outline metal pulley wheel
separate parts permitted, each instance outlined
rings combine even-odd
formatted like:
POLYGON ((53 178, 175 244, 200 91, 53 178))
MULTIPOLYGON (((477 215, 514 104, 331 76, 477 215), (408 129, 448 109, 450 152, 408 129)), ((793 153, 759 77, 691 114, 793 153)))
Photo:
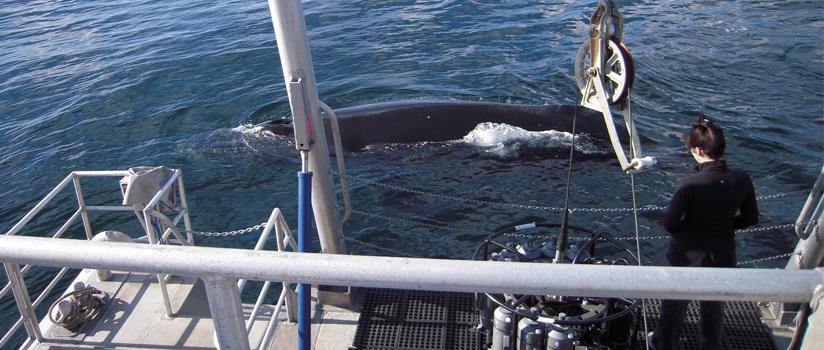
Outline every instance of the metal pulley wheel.
MULTIPOLYGON (((629 94, 634 81, 634 63, 628 49, 620 42, 614 39, 609 39, 605 56, 606 58, 603 73, 607 100, 612 104, 619 104, 623 102, 629 94)), ((585 93, 584 89, 589 78, 587 71, 591 66, 591 45, 590 40, 585 40, 581 45, 578 50, 574 64, 576 82, 580 90, 585 93)))

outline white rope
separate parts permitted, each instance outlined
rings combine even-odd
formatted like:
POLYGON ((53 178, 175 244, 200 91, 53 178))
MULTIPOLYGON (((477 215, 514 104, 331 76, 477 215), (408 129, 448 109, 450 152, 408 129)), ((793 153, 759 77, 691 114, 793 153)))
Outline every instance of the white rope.
MULTIPOLYGON (((640 236, 639 229, 638 216, 636 208, 636 195, 634 179, 634 174, 630 174, 631 186, 632 197, 633 213, 635 234, 636 248, 636 254, 637 258, 638 266, 642 265, 641 257, 640 244, 640 236)), ((649 334, 647 314, 646 310, 645 299, 642 298, 642 315, 644 323, 644 330, 645 340, 647 334, 649 334)), ((650 346, 649 342, 647 340, 646 345, 646 349, 649 350, 650 346)))

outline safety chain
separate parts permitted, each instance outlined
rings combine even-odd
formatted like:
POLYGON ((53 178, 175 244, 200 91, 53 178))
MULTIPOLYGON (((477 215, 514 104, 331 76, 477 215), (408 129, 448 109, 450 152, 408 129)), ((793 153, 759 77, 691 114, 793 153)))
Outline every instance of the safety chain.
POLYGON ((533 210, 562 212, 564 208, 558 207, 552 207, 532 205, 528 205, 500 202, 488 201, 466 198, 428 192, 392 185, 370 180, 362 180, 368 183, 375 186, 393 190, 425 196, 448 201, 455 201, 481 205, 533 210))
POLYGON ((440 225, 427 223, 420 221, 398 218, 352 209, 352 213, 374 218, 380 219, 386 221, 400 223, 409 225, 425 227, 433 229, 447 231, 463 233, 488 233, 478 230, 464 229, 450 226, 440 225))
MULTIPOLYGON (((570 211, 571 213, 580 212, 631 212, 634 210, 631 208, 571 208, 570 211)), ((650 206, 646 206, 637 208, 637 212, 649 212, 662 211, 666 210, 666 207, 648 205, 650 206)))
POLYGON ((217 237, 223 237, 234 236, 253 232, 261 229, 266 226, 267 222, 262 222, 262 223, 249 227, 242 229, 235 230, 231 231, 217 232, 199 231, 178 229, 184 232, 191 233, 196 236, 217 237))
POLYGON ((390 248, 370 243, 348 236, 344 236, 344 240, 351 242, 364 246, 379 250, 386 252, 391 253, 398 256, 402 256, 414 258, 424 258, 421 256, 415 255, 408 252, 403 251, 390 248))
POLYGON ((791 256, 796 255, 801 255, 801 252, 790 252, 792 253, 788 253, 777 255, 754 259, 746 260, 738 262, 737 263, 738 266, 753 264, 772 260, 791 257, 791 256))
POLYGON ((760 232, 767 231, 775 229, 794 228, 794 227, 806 224, 806 223, 797 224, 791 223, 787 223, 789 224, 785 224, 770 226, 760 227, 745 229, 735 230, 736 234, 756 232, 760 232))
MULTIPOLYGON (((426 227, 439 230, 464 233, 476 233, 491 234, 491 232, 486 232, 482 230, 477 230, 465 229, 449 226, 432 224, 419 221, 399 218, 358 210, 352 210, 353 213, 382 220, 410 225, 417 226, 426 227)), ((735 230, 736 234, 768 231, 772 230, 790 228, 797 226, 801 226, 812 223, 816 225, 818 220, 811 220, 799 223, 791 223, 760 227, 748 229, 735 230)), ((643 240, 668 239, 670 235, 657 235, 653 236, 641 236, 640 239, 643 240)), ((514 233, 505 234, 510 237, 532 238, 537 235, 533 235, 514 233)), ((618 240, 634 240, 635 236, 614 237, 618 240)), ((586 237, 573 237, 572 240, 586 240, 586 237)))
MULTIPOLYGON (((410 193, 442 200, 469 203, 479 205, 543 211, 563 212, 563 208, 559 207, 532 205, 528 205, 480 200, 435 193, 394 185, 368 179, 359 176, 349 175, 350 178, 357 179, 366 183, 374 186, 401 192, 410 193)), ((572 208, 569 213, 580 212, 632 212, 633 208, 572 208)), ((793 191, 762 196, 758 196, 756 200, 766 200, 784 197, 789 195, 809 192, 806 190, 793 191)), ((637 212, 647 212, 664 211, 668 208, 664 206, 649 205, 637 208, 637 212)))
POLYGON ((756 196, 757 200, 765 200, 778 198, 787 196, 793 194, 806 193, 810 191, 806 190, 796 190, 798 191, 793 191, 781 193, 776 193, 776 194, 761 196, 756 196))

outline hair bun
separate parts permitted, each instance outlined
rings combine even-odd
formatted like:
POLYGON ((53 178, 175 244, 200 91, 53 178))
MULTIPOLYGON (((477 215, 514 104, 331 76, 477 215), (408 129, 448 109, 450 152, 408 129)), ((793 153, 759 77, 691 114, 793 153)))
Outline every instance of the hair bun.
POLYGON ((708 128, 712 126, 713 125, 712 121, 708 118, 707 118, 703 112, 700 112, 699 115, 692 125, 693 128, 703 127, 704 128, 708 128))

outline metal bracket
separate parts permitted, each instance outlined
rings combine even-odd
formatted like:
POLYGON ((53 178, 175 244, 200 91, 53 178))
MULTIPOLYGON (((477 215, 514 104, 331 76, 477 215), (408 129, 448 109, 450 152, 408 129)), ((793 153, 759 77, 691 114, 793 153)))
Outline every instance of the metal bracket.
POLYGON ((800 239, 805 240, 809 238, 813 233, 817 233, 824 217, 824 166, 822 169, 796 221, 795 231, 800 239))
POLYGON ((287 90, 290 101, 290 105, 292 114, 296 148, 301 151, 309 151, 313 143, 312 127, 311 123, 310 116, 307 112, 307 104, 304 92, 303 78, 293 78, 287 85, 287 90))
POLYGON ((599 69, 593 68, 592 74, 588 80, 583 92, 583 97, 580 104, 585 107, 601 112, 609 135, 611 144, 618 160, 623 171, 630 173, 640 172, 648 169, 655 165, 658 161, 653 157, 647 156, 643 156, 640 140, 632 118, 629 95, 623 105, 623 114, 630 140, 630 159, 626 156, 618 134, 609 104, 606 97, 606 92, 603 85, 603 78, 599 69))

